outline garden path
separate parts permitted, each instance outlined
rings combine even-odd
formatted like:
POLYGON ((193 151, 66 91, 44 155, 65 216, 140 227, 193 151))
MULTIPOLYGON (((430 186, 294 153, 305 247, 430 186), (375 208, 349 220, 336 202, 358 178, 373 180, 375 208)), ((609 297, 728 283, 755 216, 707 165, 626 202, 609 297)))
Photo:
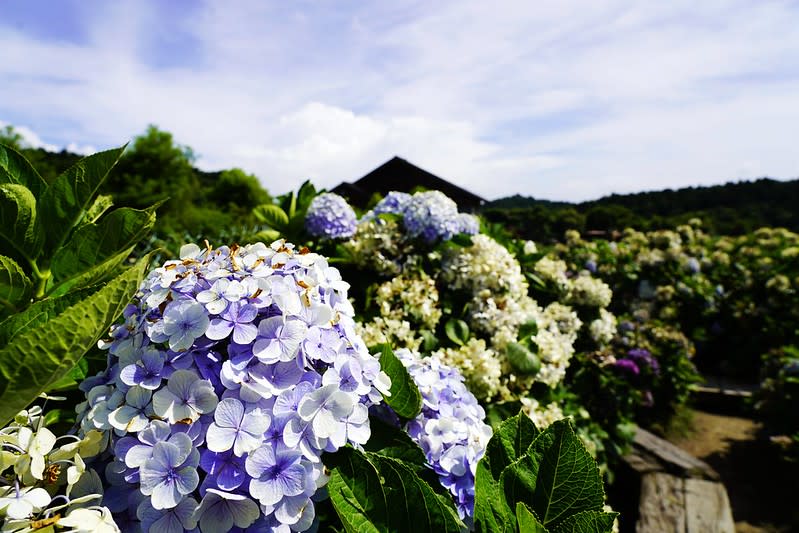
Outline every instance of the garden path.
POLYGON ((749 418, 718 414, 695 410, 690 435, 670 440, 695 456, 711 465, 720 475, 726 487, 739 533, 785 533, 799 530, 799 510, 796 506, 795 498, 797 486, 796 469, 788 468, 778 460, 777 452, 771 443, 760 437, 760 425, 749 418))

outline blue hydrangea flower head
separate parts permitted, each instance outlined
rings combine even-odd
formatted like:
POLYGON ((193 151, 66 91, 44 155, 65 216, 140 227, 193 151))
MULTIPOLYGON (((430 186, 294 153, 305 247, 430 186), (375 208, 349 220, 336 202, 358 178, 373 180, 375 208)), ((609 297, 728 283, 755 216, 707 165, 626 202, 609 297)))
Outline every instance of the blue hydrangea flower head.
POLYGON ((407 193, 395 191, 391 191, 375 205, 373 209, 364 215, 363 220, 369 220, 381 214, 393 214, 402 215, 407 205, 411 200, 412 196, 407 193))
POLYGON ((459 514, 470 525, 474 509, 474 485, 477 464, 482 457, 492 434, 491 427, 484 423, 485 413, 472 393, 466 388, 463 377, 456 369, 443 364, 433 358, 421 358, 418 354, 401 348, 396 354, 415 381, 422 395, 423 405, 421 413, 414 419, 406 423, 405 429, 411 437, 424 451, 428 463, 437 474, 441 483, 454 497, 459 514))
POLYGON ((458 220, 458 232, 469 235, 477 235, 480 231, 480 221, 476 216, 466 213, 460 213, 457 218, 458 220))
POLYGON ((420 237, 429 243, 439 239, 448 240, 461 231, 461 225, 457 205, 454 201, 439 191, 425 191, 414 194, 405 206, 403 222, 407 233, 412 237, 420 237))
POLYGON ((356 233, 357 217, 354 211, 344 198, 334 193, 322 193, 314 198, 311 202, 306 213, 305 225, 308 232, 315 237, 333 239, 342 239, 351 237, 356 233))
POLYGON ((314 527, 314 501, 323 496, 326 479, 320 457, 345 445, 362 446, 370 436, 368 411, 390 389, 390 381, 356 333, 352 307, 347 298, 348 285, 323 257, 278 240, 270 246, 262 243, 214 249, 188 245, 181 250, 181 257, 153 270, 142 283, 132 306, 125 310, 124 319, 100 345, 109 351, 107 371, 86 381, 86 399, 79 412, 82 433, 94 429, 104 432, 108 461, 105 467, 108 501, 116 520, 144 532, 183 531, 219 532, 237 529, 304 531, 314 527))

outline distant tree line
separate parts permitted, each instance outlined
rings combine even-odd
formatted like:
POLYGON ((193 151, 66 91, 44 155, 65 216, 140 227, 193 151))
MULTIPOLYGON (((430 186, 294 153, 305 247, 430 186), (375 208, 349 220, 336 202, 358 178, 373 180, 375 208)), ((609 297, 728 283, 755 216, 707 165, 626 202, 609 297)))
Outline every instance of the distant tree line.
POLYGON ((545 242, 560 239, 567 229, 575 229, 582 233, 593 232, 609 233, 631 227, 641 230, 672 228, 693 218, 702 218, 704 231, 717 234, 732 235, 743 234, 763 226, 782 227, 799 232, 799 180, 783 181, 763 178, 753 181, 747 181, 714 186, 688 188, 621 195, 615 194, 591 201, 579 203, 553 202, 515 195, 486 204, 482 210, 483 216, 493 223, 500 224, 518 237, 545 242))
MULTIPOLYGON (((144 208, 159 202, 165 202, 158 208, 155 234, 162 240, 172 242, 184 241, 192 237, 203 236, 212 242, 222 233, 230 233, 231 228, 253 227, 256 223, 251 210, 257 205, 271 201, 270 195, 255 176, 237 168, 213 172, 205 172, 193 167, 196 158, 192 149, 176 143, 171 134, 151 125, 143 134, 135 138, 106 182, 101 193, 111 195, 115 205, 144 208)), ((12 126, 0 129, 0 142, 23 153, 42 174, 45 180, 50 181, 77 161, 81 156, 66 151, 50 152, 43 149, 26 146, 24 139, 12 126)))
MULTIPOLYGON (((481 213, 489 222, 500 225, 515 236, 545 242, 561 239, 565 230, 574 229, 584 234, 592 232, 608 233, 630 227, 645 230, 673 227, 695 217, 701 218, 706 232, 733 235, 746 233, 763 226, 783 227, 799 232, 799 180, 785 181, 763 179, 705 187, 698 187, 620 195, 616 194, 583 203, 555 202, 516 195, 487 203, 481 213)), ((159 207, 155 233, 163 241, 178 242, 202 235, 210 241, 230 240, 231 236, 248 234, 246 230, 258 223, 251 214, 254 207, 272 199, 257 177, 238 168, 206 173, 194 167, 196 156, 191 148, 174 142, 172 134, 150 125, 143 134, 135 138, 101 192, 111 195, 116 205, 143 208, 160 201, 166 201, 159 207)), ((26 146, 23 136, 11 126, 0 129, 0 142, 21 151, 43 175, 46 180, 51 180, 78 160, 81 156, 66 151, 54 152, 26 146)))

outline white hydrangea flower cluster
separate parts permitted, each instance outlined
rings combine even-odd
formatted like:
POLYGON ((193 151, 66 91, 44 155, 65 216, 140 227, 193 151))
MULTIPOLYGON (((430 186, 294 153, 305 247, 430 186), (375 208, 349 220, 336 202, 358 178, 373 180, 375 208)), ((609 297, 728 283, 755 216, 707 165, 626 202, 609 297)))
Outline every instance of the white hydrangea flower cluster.
POLYGON ((368 346, 387 343, 400 348, 418 349, 422 342, 422 337, 416 333, 421 329, 433 331, 441 318, 442 311, 438 306, 439 294, 434 280, 422 271, 414 271, 414 273, 401 275, 379 285, 375 292, 375 301, 379 314, 368 321, 357 324, 358 331, 368 346))
POLYGON ((522 407, 522 411, 530 417, 539 430, 544 430, 553 423, 566 417, 557 403, 553 402, 543 405, 534 398, 525 397, 521 399, 522 407))
POLYGON ((586 272, 570 281, 566 300, 569 304, 588 307, 605 308, 610 305, 612 297, 612 290, 605 282, 598 278, 595 278, 586 272))
POLYGON ((103 437, 100 431, 90 431, 82 437, 71 435, 57 436, 45 426, 42 408, 35 406, 18 414, 10 425, 0 430, 0 472, 6 482, 0 489, 0 519, 3 531, 23 532, 36 530, 48 526, 79 533, 110 533, 119 531, 108 508, 102 506, 103 487, 98 473, 85 463, 100 453, 103 437))
POLYGON ((403 269, 405 259, 408 255, 402 230, 398 222, 394 220, 385 220, 381 218, 363 219, 357 226, 356 235, 351 239, 343 243, 343 247, 354 263, 360 267, 373 270, 380 274, 389 275, 398 275, 403 269))
MULTIPOLYGON (((476 330, 490 335, 492 348, 499 357, 503 375, 500 390, 504 399, 509 399, 517 393, 524 393, 536 380, 553 387, 562 380, 574 351, 574 345, 581 322, 569 307, 555 303, 544 310, 528 294, 528 285, 518 261, 505 247, 486 235, 478 235, 473 238, 473 246, 456 250, 445 256, 442 262, 442 278, 452 287, 473 291, 469 312, 470 325, 476 330), (537 354, 541 362, 541 368, 535 376, 516 376, 505 354, 506 347, 511 343, 517 342, 520 326, 529 322, 536 322, 539 331, 529 339, 538 347, 537 354)), ((563 262, 562 276, 567 286, 569 282, 563 262)), ((469 370, 459 367, 465 375, 469 376, 469 370)))
POLYGON ((534 269, 535 273, 543 280, 553 285, 563 292, 567 292, 570 284, 569 279, 567 274, 568 268, 567 264, 562 260, 553 258, 549 256, 545 256, 535 263, 534 269))
POLYGON ((612 340, 616 333, 617 329, 617 319, 613 313, 605 309, 600 309, 598 318, 592 321, 589 326, 591 336, 595 342, 601 346, 607 345, 612 340))
POLYGON ((526 294, 519 296, 514 296, 510 294, 495 294, 488 290, 484 290, 475 294, 470 304, 469 313, 470 324, 474 329, 490 335, 492 346, 498 350, 503 350, 507 344, 517 340, 519 327, 523 324, 535 320, 541 311, 537 303, 526 294))
POLYGON ((399 319, 403 317, 410 317, 416 325, 426 329, 433 330, 441 319, 442 311, 438 306, 439 296, 435 281, 423 271, 418 271, 412 275, 408 274, 396 277, 378 286, 375 294, 376 302, 382 317, 399 319))
POLYGON ((442 261, 442 276, 445 281, 451 284, 453 288, 477 291, 487 290, 493 293, 506 292, 516 295, 526 294, 528 286, 518 261, 506 248, 487 235, 479 234, 472 238, 472 246, 458 249, 444 257, 442 261))
POLYGON ((367 346, 375 346, 379 344, 390 344, 391 346, 416 350, 420 347, 423 340, 421 337, 417 336, 416 331, 407 320, 377 316, 367 323, 356 322, 356 332, 363 340, 367 346))
POLYGON ((467 343, 456 348, 446 348, 433 352, 432 356, 437 359, 443 364, 457 368, 464 377, 467 388, 473 393, 478 400, 489 401, 499 394, 501 385, 502 369, 500 361, 493 349, 487 347, 484 339, 471 338, 467 343))

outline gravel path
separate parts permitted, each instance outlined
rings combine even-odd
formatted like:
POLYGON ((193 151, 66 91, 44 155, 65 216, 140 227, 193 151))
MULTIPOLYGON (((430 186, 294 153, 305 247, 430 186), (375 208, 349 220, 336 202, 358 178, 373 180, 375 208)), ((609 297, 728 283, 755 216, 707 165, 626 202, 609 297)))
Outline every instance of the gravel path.
POLYGON ((768 441, 758 438, 759 425, 750 419, 738 417, 713 414, 694 410, 693 431, 688 437, 673 440, 675 444, 708 463, 719 472, 728 492, 738 533, 786 533, 799 530, 799 505, 796 498, 799 485, 796 469, 789 468, 778 460, 776 452, 768 441))

